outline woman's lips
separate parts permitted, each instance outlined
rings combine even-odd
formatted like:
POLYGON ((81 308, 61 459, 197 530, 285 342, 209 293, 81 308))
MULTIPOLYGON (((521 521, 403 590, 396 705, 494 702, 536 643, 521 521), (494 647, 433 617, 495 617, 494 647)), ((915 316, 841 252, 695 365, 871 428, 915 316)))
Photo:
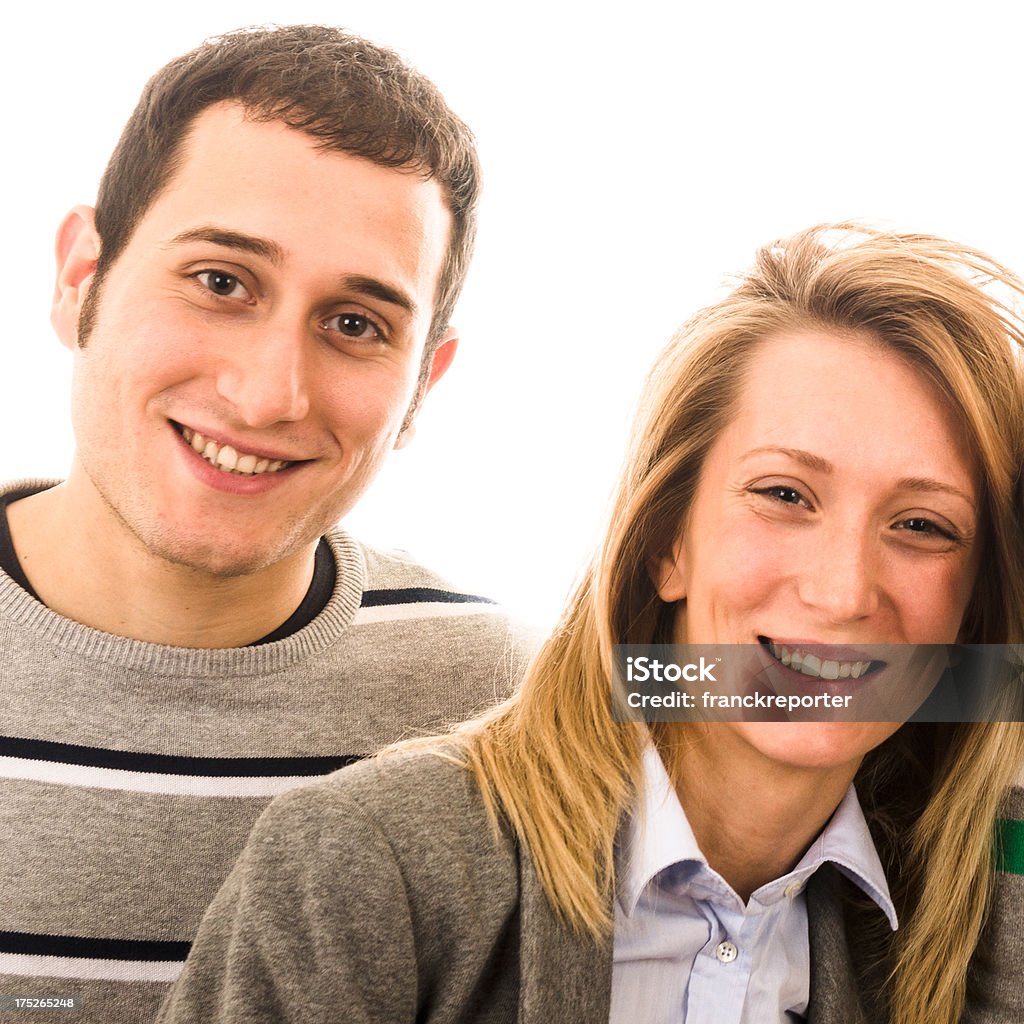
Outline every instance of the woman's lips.
POLYGON ((885 668, 886 662, 861 649, 840 645, 821 644, 813 641, 772 638, 761 635, 758 640, 762 647, 781 665, 804 676, 828 681, 850 679, 856 680, 885 668))

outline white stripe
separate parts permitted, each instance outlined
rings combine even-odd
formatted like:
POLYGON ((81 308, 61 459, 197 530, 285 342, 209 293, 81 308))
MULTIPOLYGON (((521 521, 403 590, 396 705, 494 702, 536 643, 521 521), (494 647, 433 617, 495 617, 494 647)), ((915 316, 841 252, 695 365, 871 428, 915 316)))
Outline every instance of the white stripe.
POLYGON ((70 786, 176 795, 189 795, 219 797, 270 797, 316 781, 323 776, 304 776, 216 777, 150 773, 0 756, 0 778, 19 779, 70 786))
POLYGON ((425 602, 393 605, 386 605, 358 608, 352 623, 359 624, 429 618, 440 618, 499 613, 502 609, 498 605, 480 602, 425 602))
POLYGON ((139 961, 0 953, 0 973, 21 976, 66 978, 131 982, 173 982, 181 972, 184 963, 177 961, 139 961))

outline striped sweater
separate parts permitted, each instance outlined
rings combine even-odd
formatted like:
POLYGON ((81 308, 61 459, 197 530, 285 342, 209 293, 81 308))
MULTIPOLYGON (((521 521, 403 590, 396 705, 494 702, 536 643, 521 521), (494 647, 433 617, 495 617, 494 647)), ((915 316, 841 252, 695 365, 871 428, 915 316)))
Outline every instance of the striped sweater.
POLYGON ((225 651, 160 647, 98 632, 52 613, 0 572, 0 1011, 17 999, 75 998, 78 1010, 34 1010, 27 1019, 75 1024, 143 1024, 154 1019, 167 987, 179 972, 202 914, 239 853, 253 823, 270 799, 394 741, 462 719, 506 694, 525 661, 527 642, 488 601, 457 592, 413 562, 367 549, 338 529, 328 536, 338 569, 334 593, 321 613, 302 630, 276 643, 225 651))

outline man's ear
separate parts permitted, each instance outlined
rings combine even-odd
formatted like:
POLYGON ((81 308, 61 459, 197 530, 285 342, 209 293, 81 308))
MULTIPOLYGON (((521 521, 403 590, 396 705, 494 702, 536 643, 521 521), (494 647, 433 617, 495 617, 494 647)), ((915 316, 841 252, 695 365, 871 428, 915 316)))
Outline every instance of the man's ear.
POLYGON ((73 350, 77 347, 79 317, 84 299, 92 282, 100 249, 99 237, 95 229, 94 210, 86 206, 76 206, 64 218, 58 230, 56 240, 56 265, 57 275, 51 315, 51 321, 63 344, 73 350))
POLYGON ((686 580, 685 547, 683 538, 681 535, 674 543, 670 553, 649 560, 648 569, 657 592, 663 602, 672 603, 685 599, 687 595, 686 580))
POLYGON ((448 370, 456 354, 459 339, 454 327, 449 326, 440 340, 432 355, 429 370, 423 383, 420 387, 416 397, 410 408, 394 446, 396 450, 408 446, 415 433, 415 417, 426 395, 434 385, 448 370))

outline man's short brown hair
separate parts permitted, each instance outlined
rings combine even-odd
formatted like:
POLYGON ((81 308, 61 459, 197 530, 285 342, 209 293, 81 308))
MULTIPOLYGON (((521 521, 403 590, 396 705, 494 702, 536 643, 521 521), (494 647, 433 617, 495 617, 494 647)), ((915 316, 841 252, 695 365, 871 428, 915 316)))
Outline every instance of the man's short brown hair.
POLYGON ((189 128, 200 113, 217 102, 238 101, 253 119, 281 122, 312 137, 323 148, 362 157, 382 166, 411 169, 439 182, 453 217, 448 251, 440 274, 421 376, 422 385, 432 352, 448 324, 472 255, 480 171, 471 132, 449 108, 435 85, 391 51, 330 26, 299 25, 244 29, 213 38, 171 62, 150 78, 101 179, 96 206, 96 227, 102 246, 80 333, 83 342, 90 326, 100 282, 126 247, 139 222, 178 169, 189 128))

